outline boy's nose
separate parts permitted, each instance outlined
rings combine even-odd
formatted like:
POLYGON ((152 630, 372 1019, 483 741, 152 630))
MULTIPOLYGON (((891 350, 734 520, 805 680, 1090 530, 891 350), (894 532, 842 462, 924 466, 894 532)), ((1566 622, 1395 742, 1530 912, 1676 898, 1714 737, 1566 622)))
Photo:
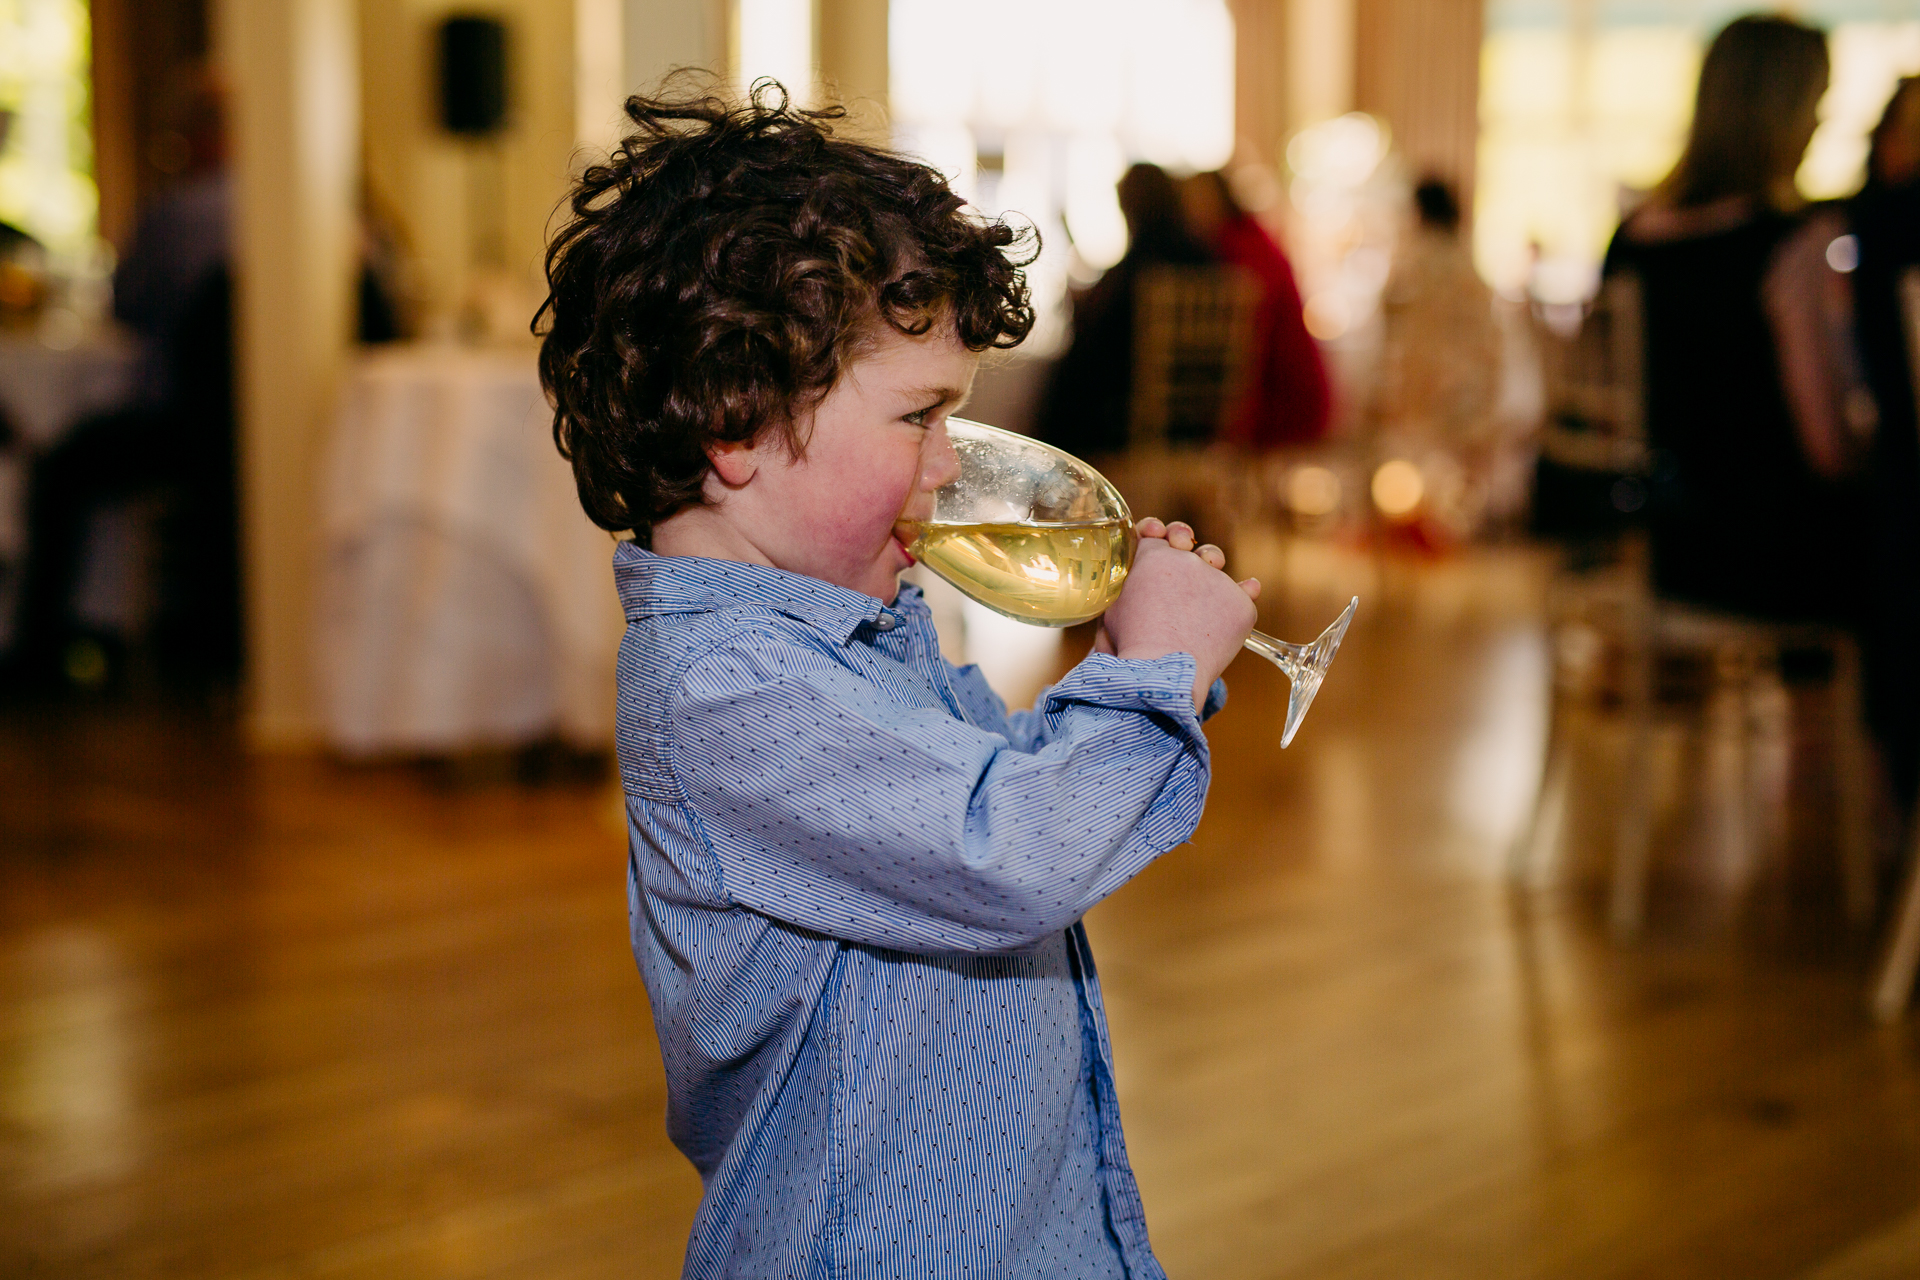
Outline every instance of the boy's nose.
POLYGON ((929 433, 923 455, 921 486, 926 491, 936 490, 957 479, 961 471, 958 454, 943 422, 937 429, 929 433))

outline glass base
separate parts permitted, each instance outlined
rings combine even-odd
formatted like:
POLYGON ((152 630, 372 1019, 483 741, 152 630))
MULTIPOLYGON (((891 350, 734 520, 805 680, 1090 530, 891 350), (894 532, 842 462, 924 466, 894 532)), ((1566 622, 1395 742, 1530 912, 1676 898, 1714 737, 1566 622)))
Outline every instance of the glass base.
POLYGON ((1311 643, 1302 646, 1282 641, 1255 630, 1245 642, 1245 647, 1271 661, 1287 675, 1290 683, 1290 696, 1280 744, 1283 749, 1289 746, 1316 694, 1349 626, 1358 604, 1357 595, 1333 624, 1311 643))

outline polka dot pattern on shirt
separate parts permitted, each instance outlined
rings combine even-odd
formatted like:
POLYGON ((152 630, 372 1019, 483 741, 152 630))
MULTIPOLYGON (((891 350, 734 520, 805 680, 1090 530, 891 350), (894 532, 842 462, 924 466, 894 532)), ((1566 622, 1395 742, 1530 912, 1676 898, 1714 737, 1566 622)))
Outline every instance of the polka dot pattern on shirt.
POLYGON ((1120 1128, 1098 986, 1079 920, 1087 909, 1192 832, 1204 797, 1209 764, 1190 698, 1192 661, 1182 654, 1144 664, 1096 656, 1046 693, 1035 711, 1010 715, 974 669, 945 664, 924 605, 909 588, 890 610, 869 597, 763 567, 655 556, 623 544, 615 566, 630 624, 620 663, 619 747, 632 833, 629 896, 634 948, 649 990, 669 1082, 669 1133, 702 1173, 705 1191, 688 1249, 687 1277, 1158 1277, 1120 1128))

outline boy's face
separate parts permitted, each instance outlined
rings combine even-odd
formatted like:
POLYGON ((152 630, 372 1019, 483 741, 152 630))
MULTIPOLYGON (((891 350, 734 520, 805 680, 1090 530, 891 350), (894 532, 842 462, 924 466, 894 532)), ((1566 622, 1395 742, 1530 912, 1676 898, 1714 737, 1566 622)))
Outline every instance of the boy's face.
MULTIPOLYGON (((897 574, 914 562, 905 549, 914 534, 908 526, 931 515, 934 491, 958 476, 958 463, 944 423, 968 395, 979 359, 944 325, 916 338, 887 328, 854 360, 796 433, 805 442, 803 456, 793 459, 772 432, 746 451, 752 474, 743 484, 729 484, 721 503, 727 519, 775 567, 820 579, 891 602, 897 594, 897 574)), ((716 470, 724 474, 729 465, 716 457, 716 470)))

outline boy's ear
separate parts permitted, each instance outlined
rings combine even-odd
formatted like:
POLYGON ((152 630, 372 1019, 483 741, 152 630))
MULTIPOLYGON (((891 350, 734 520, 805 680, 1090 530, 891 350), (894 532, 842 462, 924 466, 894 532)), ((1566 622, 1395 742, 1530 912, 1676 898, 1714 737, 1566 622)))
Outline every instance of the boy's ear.
POLYGON ((707 454, 715 475, 727 486, 737 488, 749 482, 757 471, 759 462, 757 452, 749 442, 718 441, 708 447, 707 454))

